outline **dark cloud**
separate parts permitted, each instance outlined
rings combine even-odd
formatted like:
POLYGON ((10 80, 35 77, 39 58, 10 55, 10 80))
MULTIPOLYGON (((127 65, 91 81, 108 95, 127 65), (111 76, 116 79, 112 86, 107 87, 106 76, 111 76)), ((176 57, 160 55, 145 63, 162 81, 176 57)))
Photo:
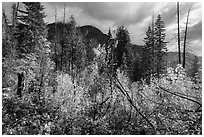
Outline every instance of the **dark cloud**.
MULTIPOLYGON (((112 5, 111 3, 99 2, 72 2, 70 3, 49 3, 50 5, 54 7, 54 6, 58 6, 58 8, 63 8, 65 4, 67 6, 65 7, 74 8, 79 8, 83 14, 85 14, 99 20, 114 20, 115 18, 119 18, 120 15, 119 15, 117 10, 114 10, 112 5)), ((115 3, 115 6, 119 8, 122 7, 122 3, 115 3)), ((122 10, 121 8, 121 12, 125 12, 122 10)))
POLYGON ((143 21, 146 18, 150 15, 151 16, 153 12, 154 6, 157 4, 155 3, 132 3, 116 2, 118 3, 112 2, 114 3, 108 2, 95 2, 97 3, 91 2, 84 2, 80 3, 76 2, 77 3, 72 2, 74 3, 49 3, 53 7, 57 5, 58 6, 62 8, 63 8, 65 4, 66 4, 66 7, 75 8, 79 8, 83 14, 91 17, 98 20, 105 21, 103 20, 110 21, 114 21, 114 24, 117 25, 125 25, 136 24, 143 21), (135 8, 128 7, 131 5, 135 5, 135 8))
POLYGON ((175 23, 176 17, 176 3, 169 3, 169 4, 165 6, 161 12, 161 15, 164 22, 166 26, 171 25, 169 24, 175 23))
POLYGON ((189 28, 188 32, 190 40, 201 40, 202 42, 202 20, 199 21, 199 22, 194 25, 190 28, 189 28))
MULTIPOLYGON (((177 3, 168 3, 165 7, 164 6, 162 10, 161 8, 161 14, 162 18, 164 21, 166 26, 177 23, 177 3)), ((184 3, 179 3, 180 15, 180 20, 184 18, 186 18, 187 14, 188 11, 191 6, 191 11, 195 10, 197 8, 196 4, 198 3, 194 3, 190 2, 192 3, 182 2, 184 3)))
POLYGON ((143 22, 143 20, 151 16, 152 16, 154 8, 154 5, 157 5, 153 3, 141 3, 139 7, 135 10, 133 14, 126 15, 117 20, 118 21, 114 23, 117 25, 122 25, 120 24, 127 25, 135 24, 143 22))

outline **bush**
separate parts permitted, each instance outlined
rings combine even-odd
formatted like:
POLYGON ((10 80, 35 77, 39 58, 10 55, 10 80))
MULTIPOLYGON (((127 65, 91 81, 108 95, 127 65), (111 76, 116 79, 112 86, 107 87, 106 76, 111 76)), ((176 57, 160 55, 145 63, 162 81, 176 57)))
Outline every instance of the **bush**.
POLYGON ((74 135, 113 134, 172 134, 202 134, 202 106, 200 106, 202 97, 201 83, 192 81, 186 74, 184 69, 179 65, 176 69, 170 68, 167 69, 167 73, 163 75, 160 79, 152 77, 149 85, 143 81, 131 83, 131 80, 127 77, 123 71, 118 70, 115 75, 110 75, 102 59, 99 55, 85 70, 80 73, 73 79, 69 74, 58 72, 52 75, 48 75, 45 84, 39 99, 39 92, 36 92, 37 87, 35 81, 28 83, 34 79, 31 74, 27 77, 27 87, 24 96, 20 100, 14 93, 14 91, 9 92, 10 94, 3 96, 2 123, 2 134, 14 134, 18 135, 27 134, 31 135, 35 134, 48 135, 61 135, 70 134, 74 135), (104 66, 104 71, 100 72, 100 66, 104 66), (153 130, 148 121, 154 126, 153 130))

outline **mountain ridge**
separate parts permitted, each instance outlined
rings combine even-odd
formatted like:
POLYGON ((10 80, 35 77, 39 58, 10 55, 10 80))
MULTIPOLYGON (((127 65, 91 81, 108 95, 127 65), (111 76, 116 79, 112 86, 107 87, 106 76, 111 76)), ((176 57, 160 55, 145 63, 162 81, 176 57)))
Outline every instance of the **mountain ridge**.
MULTIPOLYGON (((88 40, 95 39, 98 43, 102 45, 106 44, 108 39, 108 35, 103 33, 100 29, 92 25, 82 25, 84 26, 80 26, 76 28, 79 29, 83 36, 88 40)), ((169 51, 168 53, 167 51, 167 60, 168 66, 172 67, 176 67, 178 63, 178 52, 169 51)), ((133 53, 138 54, 134 56, 138 56, 137 57, 141 56, 142 52, 142 46, 144 45, 139 45, 131 43, 128 44, 131 50, 133 50, 133 53)), ((49 33, 53 33, 55 31, 53 30, 55 27, 55 23, 50 23, 52 24, 48 24, 48 40, 52 40, 54 35, 49 33)), ((195 55, 191 53, 186 53, 186 59, 187 57, 186 64, 186 68, 189 68, 191 66, 192 62, 193 59, 195 55)), ((202 67, 202 57, 198 55, 199 61, 202 67)), ((59 23, 57 27, 57 28, 62 29, 62 22, 61 24, 59 23)), ((67 26, 68 27, 69 27, 68 23, 67 26)))

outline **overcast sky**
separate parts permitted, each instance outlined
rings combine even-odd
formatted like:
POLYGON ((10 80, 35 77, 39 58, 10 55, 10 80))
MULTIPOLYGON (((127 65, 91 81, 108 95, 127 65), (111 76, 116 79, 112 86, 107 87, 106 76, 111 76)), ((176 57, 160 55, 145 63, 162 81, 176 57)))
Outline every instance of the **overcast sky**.
MULTIPOLYGON (((63 2, 57 3, 58 2, 52 3, 47 2, 43 4, 45 8, 45 12, 47 16, 45 19, 46 22, 54 22, 55 8, 57 9, 57 18, 59 21, 62 20, 63 14, 63 8, 66 3, 66 10, 67 22, 70 15, 74 15, 75 18, 79 26, 86 25, 92 25, 100 29, 104 33, 108 32, 109 26, 111 30, 115 30, 118 26, 123 25, 127 28, 130 33, 131 43, 140 45, 144 44, 143 39, 144 39, 147 28, 151 23, 153 12, 156 20, 157 15, 160 13, 165 24, 166 30, 166 41, 168 41, 168 49, 171 51, 177 51, 177 44, 175 39, 177 30, 176 9, 176 2, 166 3, 160 3, 152 2, 154 3, 147 2, 143 3, 133 2, 112 2, 97 2, 95 3, 91 2, 61 3, 63 2)), ((182 29, 184 29, 186 20, 187 12, 191 4, 191 10, 190 14, 189 23, 188 39, 191 52, 199 56, 203 55, 202 54, 202 3, 188 3, 180 2, 180 15, 181 19, 180 24, 182 29)), ((2 6, 5 10, 7 14, 10 14, 10 7, 11 3, 3 3, 2 6)), ((182 35, 184 33, 181 31, 182 35)))

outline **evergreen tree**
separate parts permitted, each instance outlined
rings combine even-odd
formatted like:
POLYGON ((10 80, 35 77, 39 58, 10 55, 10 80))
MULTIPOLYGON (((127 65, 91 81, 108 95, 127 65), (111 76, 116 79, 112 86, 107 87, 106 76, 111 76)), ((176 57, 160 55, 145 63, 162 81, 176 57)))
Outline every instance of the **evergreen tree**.
POLYGON ((112 36, 110 28, 109 27, 108 35, 107 33, 108 37, 107 42, 105 46, 106 56, 105 60, 107 61, 105 62, 109 62, 109 58, 110 54, 109 56, 111 49, 110 50, 111 46, 111 40, 112 36))
POLYGON ((122 54, 124 54, 126 49, 125 50, 126 46, 126 45, 129 41, 130 43, 130 38, 128 30, 123 26, 119 26, 121 27, 118 27, 116 34, 116 38, 118 41, 117 47, 116 50, 116 65, 115 69, 116 69, 121 66, 124 62, 123 61, 123 57, 126 57, 122 54))
POLYGON ((167 49, 165 39, 166 34, 165 33, 165 28, 164 23, 161 18, 161 15, 159 14, 156 21, 155 26, 155 55, 156 71, 157 77, 159 77, 161 73, 163 73, 165 71, 166 65, 166 55, 167 49))
POLYGON ((146 80, 147 84, 148 82, 149 84, 151 75, 155 75, 158 77, 165 71, 166 65, 166 55, 167 49, 165 39, 165 28, 164 23, 161 19, 161 15, 158 15, 156 22, 154 24, 154 20, 152 23, 153 25, 148 27, 148 29, 146 33, 146 37, 144 39, 145 44, 143 48, 142 60, 143 76, 146 80))
POLYGON ((115 50, 116 50, 116 60, 115 65, 116 63, 115 70, 116 70, 119 66, 121 70, 124 71, 127 76, 131 78, 133 74, 132 75, 133 69, 133 58, 132 45, 130 43, 130 38, 128 30, 123 26, 119 26, 121 27, 118 27, 116 34, 116 38, 118 42, 117 46, 115 50))
POLYGON ((152 52, 152 29, 149 25, 147 32, 146 33, 146 37, 144 39, 145 44, 143 48, 142 57, 142 66, 143 76, 147 81, 148 84, 149 82, 152 71, 153 68, 151 68, 152 60, 152 55, 153 57, 152 52))
POLYGON ((50 54, 50 49, 49 44, 46 38, 47 31, 46 29, 46 25, 44 22, 45 13, 44 12, 44 7, 38 2, 23 2, 24 8, 26 10, 19 9, 19 14, 18 18, 19 20, 17 25, 16 34, 16 38, 18 42, 18 48, 17 46, 18 54, 20 59, 24 60, 24 64, 25 63, 23 67, 27 67, 23 70, 25 71, 29 71, 25 73, 33 73, 30 75, 30 79, 31 80, 27 81, 28 85, 29 90, 33 84, 35 88, 31 90, 35 92, 38 98, 38 99, 42 99, 45 92, 48 80, 48 75, 50 71, 51 67, 50 68, 51 62, 49 58, 50 54))
POLYGON ((128 30, 123 26, 119 26, 117 30, 116 35, 118 42, 118 43, 117 47, 121 49, 124 49, 126 44, 129 42, 130 42, 130 38, 128 30))
POLYGON ((40 48, 38 45, 38 40, 39 40, 41 36, 46 37, 46 27, 43 19, 45 16, 43 4, 42 6, 41 3, 37 2, 23 2, 23 4, 25 8, 25 10, 20 9, 18 10, 19 12, 18 18, 20 21, 20 23, 18 23, 16 37, 18 41, 18 47, 17 49, 21 57, 23 53, 27 54, 28 53, 33 53, 40 48))
POLYGON ((108 39, 111 39, 112 37, 111 30, 109 26, 108 37, 108 39))

